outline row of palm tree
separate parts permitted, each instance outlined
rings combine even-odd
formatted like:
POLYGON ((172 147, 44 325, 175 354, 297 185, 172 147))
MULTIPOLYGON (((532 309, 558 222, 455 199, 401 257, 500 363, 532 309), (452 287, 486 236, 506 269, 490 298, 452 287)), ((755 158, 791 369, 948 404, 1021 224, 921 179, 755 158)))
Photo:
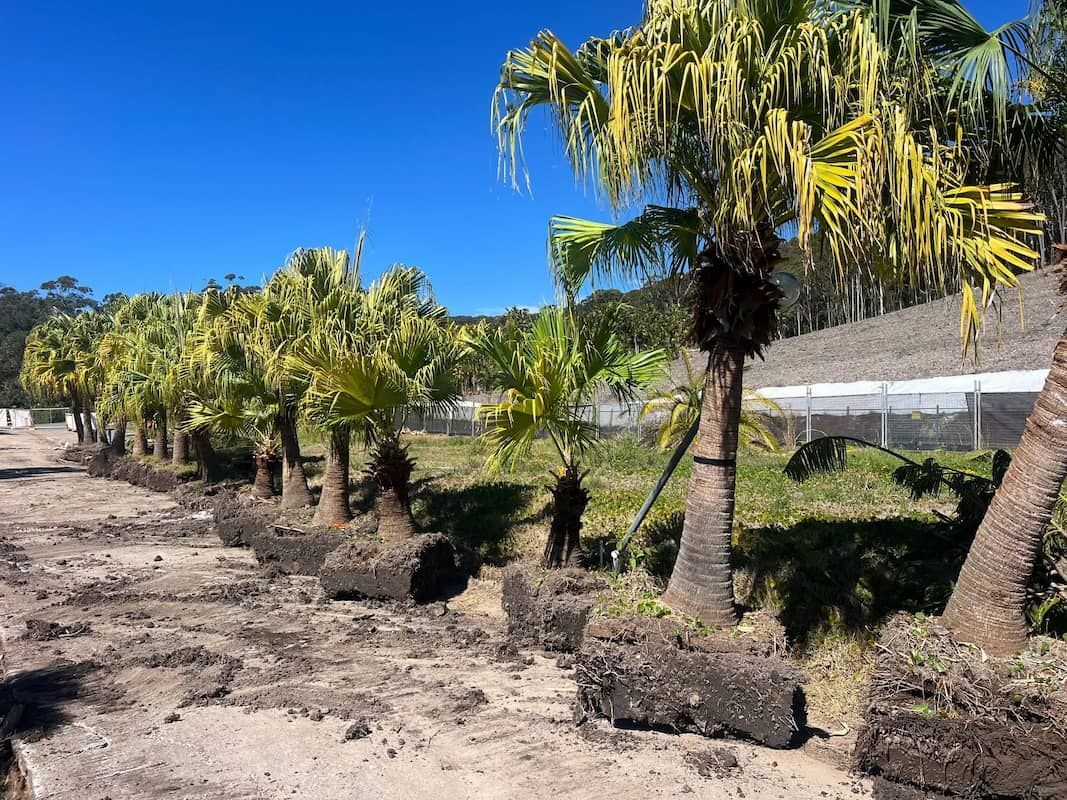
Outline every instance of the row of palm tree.
MULTIPOLYGON (((737 621, 730 555, 744 360, 762 354, 777 334, 782 294, 773 276, 784 232, 795 232, 798 246, 812 262, 817 241, 841 288, 860 278, 918 290, 962 286, 961 336, 965 350, 978 339, 985 310, 1035 262, 1044 219, 1013 185, 1063 138, 1027 77, 1027 28, 1016 22, 987 33, 957 0, 648 0, 641 23, 571 49, 548 30, 506 56, 493 112, 503 161, 517 183, 525 175, 520 141, 533 112, 547 111, 573 168, 618 214, 643 205, 640 215, 619 224, 556 216, 549 227, 551 261, 560 288, 569 301, 594 278, 688 276, 693 284, 693 336, 708 357, 681 548, 664 602, 716 625, 737 621)), ((392 538, 411 534, 407 481, 412 469, 397 424, 403 410, 455 402, 454 366, 465 347, 493 363, 504 398, 482 410, 495 463, 519 458, 537 435, 550 438, 561 456, 555 502, 560 520, 545 551, 547 564, 568 563, 575 556, 585 498, 580 464, 591 438, 578 403, 603 389, 623 394, 645 384, 658 356, 629 357, 579 343, 567 308, 544 312, 530 332, 503 337, 474 332, 458 343, 418 272, 397 267, 367 288, 359 281, 358 256, 321 249, 301 252, 257 294, 218 290, 147 304, 145 329, 110 347, 71 352, 94 328, 90 321, 56 321, 55 331, 32 337, 27 381, 140 424, 154 421, 158 455, 170 421, 191 437, 206 473, 211 433, 230 431, 258 440, 257 461, 266 473, 281 442, 284 503, 305 503, 296 420, 316 425, 328 436, 329 456, 317 522, 346 522, 349 442, 354 434, 371 445, 385 532, 392 538)), ((1002 489, 977 539, 945 619, 961 637, 998 651, 1017 646, 1025 631, 1020 591, 1032 564, 1031 529, 1047 517, 1067 467, 1063 414, 1066 357, 1057 356, 1050 382, 1002 489), (1009 526, 1028 519, 1023 546, 1013 550, 1009 526)))
POLYGON ((195 456, 201 479, 219 478, 213 441, 248 445, 255 465, 252 494, 261 500, 275 497, 275 467, 281 465, 281 508, 302 508, 314 502, 302 464, 300 430, 316 429, 326 442, 326 466, 312 524, 341 527, 352 520, 350 455, 354 437, 370 451, 366 474, 377 487, 378 535, 390 543, 414 536, 409 483, 415 465, 403 441, 403 423, 409 414, 442 412, 460 398, 461 361, 481 357, 491 364, 500 401, 481 407, 491 467, 509 466, 526 453, 538 437, 551 439, 561 459, 553 490, 555 509, 545 563, 554 567, 574 562, 580 551, 581 516, 587 500, 580 460, 597 443, 598 429, 586 414, 601 392, 630 400, 665 374, 666 354, 660 350, 632 355, 615 335, 617 309, 590 323, 581 323, 573 308, 546 308, 528 329, 456 328, 433 297, 426 275, 417 269, 397 265, 366 286, 360 275, 362 241, 353 254, 328 248, 298 250, 259 290, 211 286, 199 293, 135 295, 107 310, 52 318, 30 333, 22 375, 25 387, 39 395, 72 402, 89 431, 93 413, 113 426, 111 449, 124 454, 127 424, 133 424, 133 455, 152 457, 181 464, 195 456), (173 446, 168 453, 168 430, 173 431, 173 446))

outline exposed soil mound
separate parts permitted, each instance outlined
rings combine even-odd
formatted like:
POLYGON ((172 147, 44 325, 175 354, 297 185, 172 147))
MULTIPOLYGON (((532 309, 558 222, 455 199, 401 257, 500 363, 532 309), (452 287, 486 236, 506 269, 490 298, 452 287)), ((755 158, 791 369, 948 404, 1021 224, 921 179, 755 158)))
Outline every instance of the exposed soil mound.
POLYGON ((108 477, 115 480, 124 480, 133 485, 159 492, 169 492, 174 490, 180 485, 191 478, 164 466, 158 466, 134 458, 116 457, 109 449, 100 449, 88 460, 87 471, 91 477, 108 477))
POLYGON ((249 533, 250 543, 259 562, 283 574, 317 576, 322 568, 325 558, 343 543, 346 537, 344 533, 334 530, 324 530, 304 532, 293 529, 278 529, 272 527, 249 533))
POLYGON ((346 598, 367 597, 379 599, 411 599, 417 602, 427 602, 437 599, 460 582, 461 576, 456 564, 454 549, 446 536, 439 533, 417 535, 411 540, 397 544, 355 539, 347 541, 327 557, 319 575, 325 594, 332 598, 346 598))
POLYGON ((504 573, 502 587, 502 605, 508 617, 508 634, 517 643, 529 646, 540 646, 550 651, 575 652, 581 645, 586 625, 599 594, 607 588, 607 580, 596 574, 577 569, 543 570, 531 564, 518 564, 508 568, 504 573))
POLYGON ((276 512, 275 507, 262 504, 255 505, 245 502, 233 491, 218 494, 213 509, 214 530, 225 547, 251 546, 255 537, 268 532, 276 512))
POLYGON ((1067 644, 1045 639, 1035 640, 1028 651, 1010 659, 992 659, 973 646, 957 644, 935 620, 898 614, 884 629, 872 679, 871 702, 856 747, 857 768, 909 787, 968 797, 1011 798, 1067 798, 1067 644))
POLYGON ((604 715, 617 725, 644 726, 716 736, 732 733, 779 749, 793 745, 805 723, 803 686, 806 676, 779 657, 763 655, 778 646, 736 629, 701 635, 659 619, 635 618, 601 625, 599 620, 589 625, 576 665, 578 716, 604 715))

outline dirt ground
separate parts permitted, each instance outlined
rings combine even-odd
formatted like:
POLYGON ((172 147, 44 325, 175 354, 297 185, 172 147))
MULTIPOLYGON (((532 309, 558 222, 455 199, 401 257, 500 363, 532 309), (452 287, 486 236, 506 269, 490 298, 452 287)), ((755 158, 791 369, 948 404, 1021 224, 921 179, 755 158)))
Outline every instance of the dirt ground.
POLYGON ((506 645, 496 584, 476 581, 464 595, 423 609, 325 599, 315 579, 266 575, 248 551, 224 549, 211 533, 209 512, 190 512, 163 495, 84 475, 79 467, 56 461, 59 431, 0 432, 0 615, 3 639, 5 729, 17 720, 14 750, 27 770, 33 798, 90 800, 137 798, 587 798, 664 797, 814 799, 870 796, 870 786, 800 750, 773 751, 745 743, 655 732, 614 730, 602 722, 577 728, 572 721, 573 673, 538 651, 516 651, 506 645))

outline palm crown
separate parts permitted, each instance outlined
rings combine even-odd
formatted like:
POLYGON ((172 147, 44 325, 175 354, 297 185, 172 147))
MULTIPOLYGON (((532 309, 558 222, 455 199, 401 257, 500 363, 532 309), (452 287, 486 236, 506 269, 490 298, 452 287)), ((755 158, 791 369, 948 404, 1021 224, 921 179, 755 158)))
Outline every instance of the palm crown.
MULTIPOLYGON (((1036 256, 1027 239, 1039 231, 1040 218, 1004 184, 970 185, 966 179, 975 159, 975 138, 961 127, 962 75, 982 91, 1006 68, 983 39, 962 53, 930 42, 926 16, 895 15, 892 35, 867 9, 797 0, 650 0, 641 25, 605 38, 591 38, 573 53, 550 31, 542 31, 527 48, 508 53, 497 92, 496 123, 504 159, 514 177, 522 171, 520 137, 531 111, 542 106, 552 114, 576 174, 591 180, 617 210, 659 195, 672 207, 651 205, 632 221, 617 226, 557 216, 550 232, 552 261, 562 286, 574 293, 592 274, 678 271, 698 265, 699 255, 711 251, 739 269, 765 270, 773 259, 776 230, 795 229, 801 247, 809 251, 817 228, 843 277, 848 268, 889 270, 897 279, 937 284, 953 273, 965 276, 964 333, 969 337, 995 284, 1012 284, 1015 272, 1030 268, 1036 256), (901 43, 910 33, 929 46, 911 50, 901 43), (949 76, 945 63, 952 54, 960 68, 949 76), (970 289, 971 280, 983 288, 980 301, 970 289), (973 60, 984 45, 985 59, 973 60)), ((711 307, 706 312, 723 316, 718 332, 736 332, 756 351, 773 336, 773 318, 758 320, 754 330, 739 331, 746 318, 735 309, 711 307)), ((969 16, 950 0, 946 6, 969 16)))

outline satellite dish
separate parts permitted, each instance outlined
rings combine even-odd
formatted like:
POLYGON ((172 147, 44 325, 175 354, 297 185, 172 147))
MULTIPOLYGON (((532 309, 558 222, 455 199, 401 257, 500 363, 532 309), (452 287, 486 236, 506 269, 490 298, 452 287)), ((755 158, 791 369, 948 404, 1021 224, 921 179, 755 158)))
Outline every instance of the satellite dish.
POLYGON ((796 304, 799 300, 802 292, 802 284, 796 277, 788 272, 779 270, 771 273, 770 280, 781 291, 783 296, 778 307, 783 310, 790 308, 796 304))

